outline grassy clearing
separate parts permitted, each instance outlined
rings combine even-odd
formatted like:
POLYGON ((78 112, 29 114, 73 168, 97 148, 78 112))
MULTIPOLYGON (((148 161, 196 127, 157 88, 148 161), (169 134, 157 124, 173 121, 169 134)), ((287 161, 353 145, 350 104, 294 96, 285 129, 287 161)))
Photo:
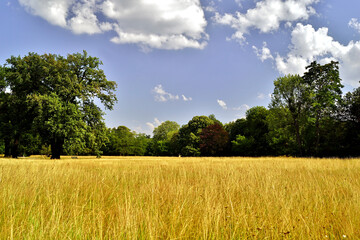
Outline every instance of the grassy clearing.
POLYGON ((360 239, 360 160, 272 158, 152 158, 148 157, 90 158, 51 160, 39 157, 15 160, 0 158, 0 239, 195 239, 360 239))

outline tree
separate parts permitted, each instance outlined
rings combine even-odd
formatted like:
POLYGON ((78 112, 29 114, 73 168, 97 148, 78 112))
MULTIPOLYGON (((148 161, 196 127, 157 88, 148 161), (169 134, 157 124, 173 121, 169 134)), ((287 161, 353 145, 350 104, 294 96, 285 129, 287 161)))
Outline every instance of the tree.
POLYGON ((341 122, 346 126, 342 129, 342 133, 345 135, 343 144, 345 149, 346 156, 360 156, 360 149, 359 145, 360 139, 360 86, 352 92, 349 92, 344 96, 342 117, 341 122))
POLYGON ((65 145, 70 147, 71 152, 80 152, 85 146, 85 139, 92 139, 92 146, 98 149, 101 147, 101 133, 104 128, 102 110, 94 103, 97 98, 106 108, 111 110, 117 98, 113 92, 116 86, 115 82, 108 81, 101 67, 102 63, 98 58, 89 56, 85 51, 81 54, 69 54, 66 58, 59 55, 49 54, 40 55, 32 53, 24 57, 12 57, 6 61, 6 79, 13 98, 10 103, 18 107, 16 113, 22 116, 22 120, 15 122, 14 138, 16 143, 22 133, 32 128, 38 132, 46 144, 51 144, 52 159, 59 159, 65 145))
POLYGON ((124 126, 118 126, 120 127, 109 129, 108 132, 108 141, 105 147, 104 146, 104 151, 106 155, 125 156, 133 155, 133 149, 134 145, 135 133, 133 132, 128 128, 124 126))
POLYGON ((310 104, 310 108, 311 114, 314 119, 315 125, 315 151, 318 156, 320 152, 321 121, 326 118, 331 116, 337 109, 337 104, 341 101, 342 89, 343 85, 341 84, 341 80, 339 76, 339 71, 338 62, 330 61, 332 62, 321 66, 315 61, 305 68, 308 70, 304 73, 303 80, 308 86, 308 93, 310 104))
MULTIPOLYGON (((274 91, 272 95, 272 100, 270 106, 271 109, 278 108, 286 108, 289 112, 288 116, 292 119, 289 119, 293 128, 293 133, 296 137, 297 149, 297 154, 301 156, 303 153, 303 139, 301 130, 302 130, 304 123, 306 119, 306 111, 308 106, 309 106, 307 85, 299 75, 286 75, 288 76, 280 77, 274 81, 274 91)), ((286 120, 282 117, 275 120, 280 122, 286 120)), ((276 118, 276 114, 272 116, 276 118)))
POLYGON ((166 121, 162 123, 159 126, 154 129, 153 134, 153 139, 156 141, 164 140, 168 140, 172 137, 171 136, 173 133, 178 131, 180 127, 179 124, 173 121, 166 121))
POLYGON ((260 106, 256 106, 249 109, 246 113, 246 127, 245 136, 248 140, 248 141, 252 143, 251 150, 249 154, 253 156, 262 156, 271 154, 271 149, 267 140, 267 137, 269 130, 268 128, 267 117, 270 111, 264 107, 260 106))
POLYGON ((235 121, 225 124, 225 129, 229 134, 229 140, 232 141, 236 140, 238 134, 239 135, 244 135, 246 130, 246 119, 244 118, 240 118, 242 119, 238 119, 235 121))
POLYGON ((128 128, 124 126, 119 126, 119 127, 106 130, 106 134, 107 140, 105 145, 101 148, 105 155, 120 156, 141 156, 146 154, 147 148, 150 141, 150 137, 144 134, 138 134, 132 131, 128 128))
POLYGON ((180 128, 179 133, 176 137, 177 143, 179 146, 179 150, 178 150, 181 155, 188 156, 198 156, 201 154, 200 149, 200 136, 199 136, 202 130, 203 129, 215 123, 214 122, 213 120, 206 116, 195 116, 185 125, 180 128))
POLYGON ((202 155, 207 156, 220 156, 226 154, 227 150, 228 150, 229 136, 228 132, 223 128, 223 126, 218 123, 216 123, 203 128, 202 130, 199 136, 200 136, 200 150, 202 155))
POLYGON ((155 129, 154 128, 153 135, 151 146, 152 149, 150 150, 152 155, 162 156, 166 156, 173 155, 172 150, 170 144, 171 138, 172 138, 174 134, 178 132, 180 127, 176 122, 172 121, 166 121, 162 123, 155 129))

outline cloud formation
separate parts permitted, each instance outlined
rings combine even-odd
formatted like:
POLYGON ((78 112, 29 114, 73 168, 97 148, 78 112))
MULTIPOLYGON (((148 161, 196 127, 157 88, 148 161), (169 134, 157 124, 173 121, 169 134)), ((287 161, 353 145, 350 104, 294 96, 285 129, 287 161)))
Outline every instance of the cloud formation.
POLYGON ((355 87, 359 85, 360 75, 360 41, 355 42, 351 40, 347 45, 343 45, 328 35, 328 28, 324 27, 316 30, 310 25, 305 25, 298 23, 293 30, 291 36, 291 41, 290 50, 287 56, 281 56, 278 54, 275 59, 276 67, 281 74, 303 74, 305 70, 305 67, 315 60, 322 64, 328 63, 332 60, 340 61, 340 74, 345 83, 355 87))
POLYGON ((259 49, 255 46, 251 47, 255 50, 254 51, 260 60, 263 62, 268 59, 274 59, 274 58, 271 53, 270 49, 267 47, 267 43, 265 42, 263 42, 263 46, 262 49, 259 49))
POLYGON ((246 13, 237 12, 234 14, 227 13, 223 15, 216 13, 214 19, 216 23, 229 26, 235 30, 235 33, 228 40, 232 39, 237 41, 242 44, 246 42, 245 34, 249 34, 250 29, 256 29, 263 33, 267 33, 279 29, 281 23, 285 23, 287 25, 294 21, 307 20, 312 15, 316 13, 316 10, 311 6, 320 0, 300 0, 296 1, 292 0, 263 0, 257 2, 255 8, 251 9, 248 9, 246 13))
POLYGON ((217 102, 221 108, 224 108, 222 109, 227 110, 227 105, 223 100, 219 100, 218 98, 217 102))
POLYGON ((146 124, 151 134, 154 130, 154 129, 160 125, 161 125, 162 121, 161 122, 158 118, 154 118, 154 121, 152 122, 146 122, 146 124))
POLYGON ((207 45, 208 36, 205 31, 207 24, 202 7, 199 0, 88 0, 77 1, 73 0, 18 0, 20 4, 26 8, 31 14, 42 17, 51 24, 69 29, 76 34, 98 34, 108 31, 112 31, 117 34, 110 41, 119 44, 136 44, 145 49, 163 49, 174 50, 186 48, 193 48, 202 49, 207 45))
POLYGON ((358 19, 354 18, 353 18, 349 21, 348 25, 352 28, 359 32, 360 34, 360 22, 359 24, 358 19))
MULTIPOLYGON (((179 95, 175 95, 165 91, 162 85, 160 84, 156 86, 155 86, 153 90, 152 91, 154 94, 155 101, 162 102, 166 102, 170 100, 180 100, 180 99, 179 95)), ((190 97, 186 97, 185 95, 181 95, 182 97, 181 99, 184 101, 192 101, 192 98, 190 97)))

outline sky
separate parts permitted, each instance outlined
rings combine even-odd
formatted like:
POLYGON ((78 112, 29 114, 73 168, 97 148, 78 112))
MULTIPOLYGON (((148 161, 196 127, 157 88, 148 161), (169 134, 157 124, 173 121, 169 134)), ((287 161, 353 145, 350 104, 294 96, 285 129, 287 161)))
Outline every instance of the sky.
POLYGON ((85 51, 92 56, 98 57, 103 63, 102 67, 108 79, 117 83, 116 95, 118 100, 112 111, 106 111, 105 122, 108 127, 126 126, 132 130, 141 133, 151 134, 154 128, 166 120, 175 121, 181 125, 186 124, 193 116, 214 114, 224 124, 244 117, 248 109, 255 106, 268 106, 273 92, 273 81, 286 74, 303 74, 305 67, 315 60, 322 64, 335 60, 339 61, 341 77, 345 92, 360 86, 360 2, 356 0, 218 0, 0 0, 0 64, 5 64, 6 60, 12 56, 25 56, 31 51, 39 54, 50 53, 64 55, 85 51))

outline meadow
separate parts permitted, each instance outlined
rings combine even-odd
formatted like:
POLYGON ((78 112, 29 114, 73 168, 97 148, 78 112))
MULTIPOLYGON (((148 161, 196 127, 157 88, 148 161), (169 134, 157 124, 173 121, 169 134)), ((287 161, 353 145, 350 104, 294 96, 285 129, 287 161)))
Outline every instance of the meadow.
POLYGON ((272 158, 191 158, 123 157, 104 157, 100 159, 89 157, 80 157, 76 160, 66 156, 59 160, 50 160, 40 156, 18 159, 0 158, 0 239, 360 239, 360 159, 272 158))

